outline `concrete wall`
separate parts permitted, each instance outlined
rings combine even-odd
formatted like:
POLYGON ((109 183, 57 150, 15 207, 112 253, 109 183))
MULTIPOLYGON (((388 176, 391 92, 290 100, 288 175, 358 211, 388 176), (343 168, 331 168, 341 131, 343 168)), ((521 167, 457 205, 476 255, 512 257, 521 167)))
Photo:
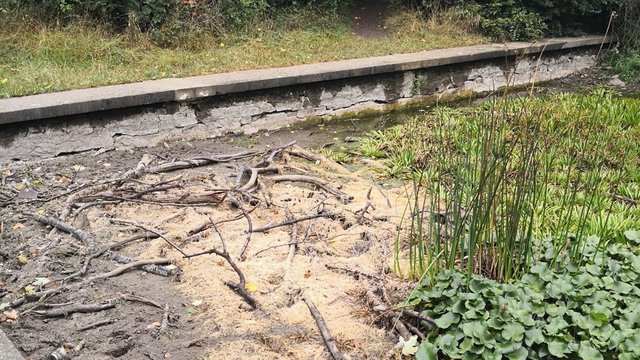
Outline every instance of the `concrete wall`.
POLYGON ((135 107, 54 118, 0 126, 0 161, 48 158, 64 154, 94 150, 150 146, 172 140, 216 137, 229 133, 250 134, 263 129, 273 130, 312 116, 333 116, 365 109, 382 109, 390 104, 409 102, 446 94, 494 91, 509 86, 518 86, 561 78, 594 65, 598 46, 591 45, 567 50, 558 50, 528 55, 524 57, 506 56, 474 61, 464 61, 446 65, 308 83, 204 97, 194 100, 135 107))

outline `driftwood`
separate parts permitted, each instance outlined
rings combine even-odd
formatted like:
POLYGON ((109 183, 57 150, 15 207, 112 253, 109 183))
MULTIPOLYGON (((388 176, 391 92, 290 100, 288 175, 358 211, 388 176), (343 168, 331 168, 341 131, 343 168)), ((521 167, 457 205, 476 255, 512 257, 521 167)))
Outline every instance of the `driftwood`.
POLYGON ((271 180, 275 182, 302 182, 309 183, 315 185, 329 193, 333 195, 345 204, 353 200, 353 196, 348 195, 329 183, 319 178, 305 175, 278 175, 270 177, 271 180))
POLYGON ((324 342, 326 346, 334 360, 345 360, 345 358, 340 351, 327 326, 321 314, 315 305, 310 300, 303 296, 303 300, 307 306, 317 325, 319 329, 324 342))
POLYGON ((114 301, 110 301, 102 304, 101 303, 91 304, 76 304, 44 311, 33 311, 37 314, 46 317, 64 317, 70 314, 75 313, 86 313, 103 311, 104 310, 113 308, 117 305, 114 301))
POLYGON ((49 225, 55 228, 66 232, 72 235, 83 243, 87 247, 93 247, 95 244, 95 240, 93 236, 87 232, 83 230, 76 228, 61 221, 56 219, 34 213, 27 214, 37 221, 41 223, 49 225))

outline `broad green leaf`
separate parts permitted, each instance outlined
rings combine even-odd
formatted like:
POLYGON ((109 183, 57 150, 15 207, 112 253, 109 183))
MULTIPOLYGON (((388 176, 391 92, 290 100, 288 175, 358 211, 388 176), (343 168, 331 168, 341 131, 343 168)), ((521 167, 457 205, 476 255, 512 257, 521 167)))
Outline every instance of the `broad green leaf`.
POLYGON ((513 352, 506 354, 506 355, 509 360, 526 360, 528 355, 528 351, 523 347, 520 347, 519 349, 513 352))
POLYGON ((624 232, 624 234, 627 239, 628 240, 637 243, 635 244, 640 244, 640 231, 638 230, 629 230, 624 232))
POLYGON ((435 320, 435 325, 442 329, 446 329, 448 328, 453 324, 459 322, 460 318, 460 315, 452 312, 448 312, 439 318, 435 320))
POLYGON ((518 342, 522 340, 525 332, 524 326, 519 323, 511 322, 513 323, 507 323, 501 333, 502 337, 506 340, 512 340, 518 342))
POLYGON ((418 360, 438 360, 437 353, 437 348, 432 344, 427 341, 423 341, 418 348, 417 352, 415 354, 415 359, 418 360))
POLYGON ((556 357, 561 358, 565 358, 568 353, 570 352, 567 344, 566 343, 555 340, 548 343, 548 350, 550 354, 556 357))
POLYGON ((533 344, 542 344, 545 340, 544 336, 541 330, 537 328, 533 328, 526 331, 525 332, 525 341, 526 345, 530 347, 533 344))
POLYGON ((578 350, 578 356, 580 356, 580 359, 587 360, 602 360, 602 355, 600 352, 590 345, 588 341, 584 341, 580 343, 580 350, 578 350))

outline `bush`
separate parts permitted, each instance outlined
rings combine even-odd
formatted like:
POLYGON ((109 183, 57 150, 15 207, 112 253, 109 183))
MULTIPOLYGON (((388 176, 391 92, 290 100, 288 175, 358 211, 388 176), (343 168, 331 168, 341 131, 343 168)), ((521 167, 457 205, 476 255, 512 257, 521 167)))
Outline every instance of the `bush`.
POLYGON ((537 38, 546 35, 575 35, 582 32, 604 32, 611 12, 617 9, 623 1, 634 1, 632 0, 501 0, 477 0, 473 2, 466 2, 455 0, 409 0, 404 3, 417 6, 430 14, 435 9, 464 6, 472 8, 481 17, 480 28, 489 35, 499 39, 518 40, 525 40, 537 38))
POLYGON ((598 237, 591 237, 583 250, 583 264, 565 261, 555 267, 549 264, 561 254, 555 253, 552 246, 541 245, 539 261, 522 279, 512 284, 503 284, 478 276, 469 277, 455 271, 445 271, 438 275, 433 284, 425 283, 409 298, 409 304, 423 314, 435 319, 435 326, 429 323, 421 323, 431 332, 416 353, 416 359, 459 358, 508 359, 640 359, 640 271, 640 231, 627 231, 626 236, 632 246, 615 244, 602 251, 598 237))

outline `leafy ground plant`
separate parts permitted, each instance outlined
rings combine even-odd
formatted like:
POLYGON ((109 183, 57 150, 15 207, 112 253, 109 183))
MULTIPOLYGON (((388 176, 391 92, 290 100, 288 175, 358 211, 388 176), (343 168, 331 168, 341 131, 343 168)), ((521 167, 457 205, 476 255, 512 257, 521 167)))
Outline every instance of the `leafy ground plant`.
POLYGON ((539 244, 535 252, 540 255, 533 267, 519 280, 511 284, 502 284, 480 276, 468 277, 457 271, 444 271, 437 275, 433 282, 426 280, 410 297, 407 305, 435 319, 435 328, 426 323, 420 325, 429 332, 427 339, 421 343, 415 355, 417 359, 564 359, 621 359, 628 360, 640 358, 640 252, 640 232, 632 230, 624 233, 630 245, 614 244, 603 250, 599 248, 600 239, 592 235, 584 244, 580 265, 567 257, 554 265, 552 260, 559 256, 549 240, 539 244))

